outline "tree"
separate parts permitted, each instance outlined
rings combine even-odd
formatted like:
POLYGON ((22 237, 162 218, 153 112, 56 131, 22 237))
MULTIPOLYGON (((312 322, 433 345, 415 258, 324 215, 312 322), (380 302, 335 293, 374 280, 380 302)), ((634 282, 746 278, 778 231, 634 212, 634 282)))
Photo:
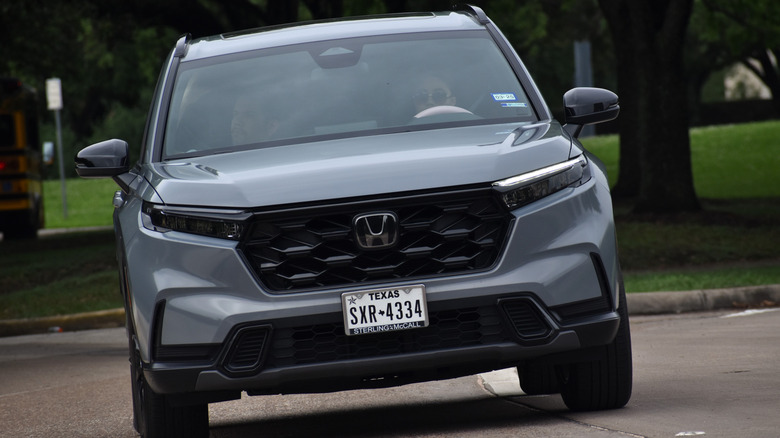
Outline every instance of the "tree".
POLYGON ((687 26, 692 12, 693 0, 598 0, 611 32, 617 60, 618 90, 621 104, 620 129, 620 172, 617 193, 638 195, 634 212, 674 213, 701 209, 693 187, 687 108, 687 91, 683 61, 683 50, 687 26))
MULTIPOLYGON (((94 2, 73 0, 33 0, 17 4, 0 2, 0 74, 17 77, 39 90, 39 114, 44 125, 41 130, 42 138, 49 140, 54 138, 51 113, 46 110, 45 96, 42 92, 46 78, 57 77, 62 79, 64 108, 62 112, 63 122, 64 151, 67 158, 66 169, 72 170, 70 158, 76 150, 86 145, 91 133, 117 108, 139 108, 136 113, 143 113, 148 107, 148 99, 142 99, 142 90, 150 88, 157 76, 160 59, 171 48, 167 40, 162 50, 160 41, 168 39, 158 29, 135 26, 126 14, 111 14, 108 20, 100 16, 100 10, 94 2), (35 22, 46 23, 46 26, 30 26, 35 22)), ((127 131, 140 139, 143 128, 143 117, 139 117, 140 122, 126 127, 127 131)))
POLYGON ((511 42, 534 77, 534 80, 556 116, 561 116, 563 112, 562 97, 565 92, 574 86, 574 41, 589 41, 592 46, 591 59, 595 86, 615 90, 616 85, 614 68, 615 62, 609 32, 596 0, 526 0, 521 7, 508 0, 492 1, 489 7, 497 9, 495 14, 491 8, 490 14, 511 42))
POLYGON ((703 0, 703 8, 707 13, 708 25, 703 37, 716 44, 733 57, 737 58, 749 69, 760 78, 771 91, 776 111, 780 114, 780 52, 780 3, 775 0, 756 0, 748 2, 733 0, 703 0))
POLYGON ((722 23, 715 23, 712 19, 712 15, 700 1, 695 1, 685 45, 686 56, 685 57, 689 97, 688 101, 689 107, 689 124, 694 125, 699 124, 702 105, 702 92, 705 84, 713 73, 720 71, 739 61, 740 57, 724 49, 723 42, 718 35, 722 32, 722 23))

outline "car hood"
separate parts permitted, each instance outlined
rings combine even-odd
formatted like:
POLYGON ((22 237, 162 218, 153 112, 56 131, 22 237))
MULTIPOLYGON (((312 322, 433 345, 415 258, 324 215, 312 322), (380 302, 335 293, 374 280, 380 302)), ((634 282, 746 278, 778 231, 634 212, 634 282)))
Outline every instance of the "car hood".
POLYGON ((162 162, 146 166, 144 175, 163 202, 169 205, 245 208, 317 201, 478 184, 487 184, 566 160, 570 155, 571 141, 562 132, 561 126, 555 121, 530 124, 510 124, 439 129, 303 143, 162 162))

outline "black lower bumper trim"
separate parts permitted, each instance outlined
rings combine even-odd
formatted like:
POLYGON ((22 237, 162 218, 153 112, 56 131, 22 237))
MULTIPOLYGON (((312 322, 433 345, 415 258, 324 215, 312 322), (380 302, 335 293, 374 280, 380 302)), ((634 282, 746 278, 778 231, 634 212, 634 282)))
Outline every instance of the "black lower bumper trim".
MULTIPOLYGON (((197 364, 181 362, 156 362, 145 368, 144 373, 148 382, 156 392, 163 394, 230 391, 246 391, 257 394, 326 392, 342 390, 399 385, 409 383, 450 378, 515 366, 527 360, 556 355, 574 358, 588 348, 607 344, 614 339, 621 319, 615 311, 567 321, 565 325, 558 325, 539 308, 533 309, 550 326, 549 335, 543 336, 544 342, 530 344, 511 336, 501 335, 500 327, 516 325, 517 321, 505 321, 501 324, 496 301, 492 298, 494 313, 484 314, 481 318, 491 322, 487 326, 499 330, 477 342, 462 343, 458 345, 438 345, 436 349, 426 350, 405 347, 377 355, 344 355, 339 358, 309 362, 292 361, 269 358, 262 367, 255 368, 263 359, 252 359, 252 373, 230 373, 219 362, 197 364)), ((283 332, 298 321, 279 321, 267 323, 267 327, 273 326, 273 333, 283 332)), ((381 338, 353 337, 361 341, 377 341, 381 338)), ((410 335, 411 333, 389 334, 396 338, 410 335)), ((522 300, 525 304, 535 302, 526 295, 522 300)), ((477 324, 466 317, 468 327, 477 324)), ((459 318, 463 321, 464 312, 458 311, 459 318)), ((440 312, 452 311, 445 306, 440 312)), ((270 355, 274 348, 272 344, 268 349, 270 355)), ((488 303, 469 303, 483 306, 488 303)), ((229 342, 224 348, 232 348, 229 342)), ((265 347, 254 350, 264 351, 265 347)))

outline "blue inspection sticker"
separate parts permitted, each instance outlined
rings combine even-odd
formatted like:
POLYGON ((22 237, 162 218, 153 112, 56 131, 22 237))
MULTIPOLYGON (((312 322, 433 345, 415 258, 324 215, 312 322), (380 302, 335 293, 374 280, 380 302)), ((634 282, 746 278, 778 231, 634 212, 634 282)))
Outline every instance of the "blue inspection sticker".
POLYGON ((501 106, 507 108, 525 108, 527 107, 527 103, 519 102, 503 102, 502 101, 501 106))
POLYGON ((513 101, 517 100, 515 94, 513 93, 491 93, 492 96, 494 100, 498 102, 507 101, 513 101))

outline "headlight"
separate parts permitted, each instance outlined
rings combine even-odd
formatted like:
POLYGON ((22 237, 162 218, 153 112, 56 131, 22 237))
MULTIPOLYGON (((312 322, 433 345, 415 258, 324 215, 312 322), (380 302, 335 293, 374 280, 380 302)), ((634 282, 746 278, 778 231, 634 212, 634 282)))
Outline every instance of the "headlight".
POLYGON ((493 183, 493 187, 501 193, 502 200, 508 208, 515 209, 523 206, 545 197, 581 181, 587 165, 587 161, 583 155, 579 157, 560 163, 493 183))
POLYGON ((141 212, 143 226, 150 230, 160 232, 176 231, 231 240, 240 240, 245 228, 245 220, 249 215, 245 212, 234 210, 202 209, 188 209, 172 207, 164 207, 145 202, 141 212))

